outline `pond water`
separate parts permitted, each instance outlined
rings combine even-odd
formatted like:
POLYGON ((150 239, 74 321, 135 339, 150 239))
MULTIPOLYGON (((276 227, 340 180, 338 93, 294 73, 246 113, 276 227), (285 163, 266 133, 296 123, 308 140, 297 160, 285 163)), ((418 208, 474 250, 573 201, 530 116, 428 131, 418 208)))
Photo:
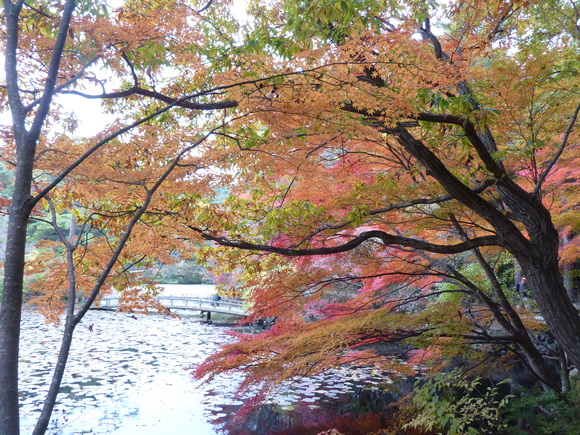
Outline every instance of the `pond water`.
MULTIPOLYGON (((188 318, 176 319, 159 316, 135 315, 91 310, 77 328, 61 389, 49 433, 61 435, 87 433, 144 434, 217 434, 215 425, 210 423, 213 416, 206 408, 206 394, 209 388, 193 380, 185 368, 201 361, 220 344, 229 340, 222 329, 203 324, 196 320, 188 318)), ((29 433, 40 410, 49 382, 59 346, 61 328, 44 324, 41 316, 34 312, 25 312, 23 316, 22 345, 20 356, 20 381, 23 433, 29 433)), ((232 400, 236 384, 232 381, 223 398, 232 400)))
MULTIPOLYGON (((241 380, 240 374, 219 377, 206 385, 194 380, 186 368, 201 362, 218 346, 230 340, 224 329, 218 326, 201 323, 198 317, 184 317, 180 319, 154 315, 149 316, 101 311, 89 311, 76 330, 66 371, 48 432, 54 435, 85 434, 189 434, 201 435, 228 433, 225 427, 231 427, 232 414, 244 403, 234 393, 241 380)), ((60 343, 61 327, 45 324, 41 314, 28 310, 23 313, 20 359, 21 433, 31 433, 48 387, 60 343)), ((311 378, 299 380, 280 389, 270 401, 281 408, 292 408, 297 403, 315 408, 325 401, 331 401, 349 392, 356 391, 363 379, 371 378, 373 373, 345 370, 331 372, 311 378)))

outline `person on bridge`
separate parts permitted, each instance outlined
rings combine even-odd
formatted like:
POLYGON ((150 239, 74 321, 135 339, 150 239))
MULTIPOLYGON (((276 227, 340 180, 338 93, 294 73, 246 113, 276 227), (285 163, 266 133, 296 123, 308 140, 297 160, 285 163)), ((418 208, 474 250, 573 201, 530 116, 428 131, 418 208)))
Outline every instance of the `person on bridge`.
POLYGON ((219 304, 217 301, 221 300, 221 298, 217 293, 212 295, 212 301, 215 301, 211 305, 215 307, 220 305, 219 304))
POLYGON ((521 297, 527 298, 531 297, 531 295, 527 286, 527 280, 525 276, 524 275, 516 285, 516 290, 517 294, 521 297))

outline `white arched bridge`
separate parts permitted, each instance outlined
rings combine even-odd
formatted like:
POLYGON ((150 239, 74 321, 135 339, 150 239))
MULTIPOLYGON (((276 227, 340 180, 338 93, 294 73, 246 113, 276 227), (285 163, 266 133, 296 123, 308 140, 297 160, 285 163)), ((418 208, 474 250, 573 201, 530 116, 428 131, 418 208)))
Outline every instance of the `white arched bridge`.
MULTIPOLYGON (((243 307, 244 301, 232 299, 221 299, 217 300, 213 297, 175 296, 159 296, 155 298, 158 302, 171 311, 199 311, 202 315, 206 313, 208 322, 211 318, 211 313, 216 313, 232 315, 243 317, 247 316, 247 310, 243 307)), ((101 309, 118 309, 120 305, 119 296, 106 296, 101 299, 99 304, 94 306, 94 308, 101 309)))

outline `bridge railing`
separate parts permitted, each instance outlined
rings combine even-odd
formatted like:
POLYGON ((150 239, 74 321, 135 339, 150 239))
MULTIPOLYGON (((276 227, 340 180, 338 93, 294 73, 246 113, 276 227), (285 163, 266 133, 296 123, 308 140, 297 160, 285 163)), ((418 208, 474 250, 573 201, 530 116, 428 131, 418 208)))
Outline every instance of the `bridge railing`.
POLYGON ((214 300, 210 298, 192 297, 184 296, 160 296, 156 298, 161 304, 176 307, 182 306, 186 308, 193 307, 191 308, 202 307, 217 307, 240 310, 244 310, 243 307, 244 302, 242 301, 231 299, 226 299, 214 300))
MULTIPOLYGON (((211 298, 207 298, 186 296, 159 296, 154 298, 163 305, 169 308, 178 309, 194 309, 225 312, 241 313, 245 312, 243 305, 243 301, 232 299, 225 299, 215 300, 211 298)), ((118 296, 106 296, 100 300, 100 308, 117 308, 120 304, 118 296)))

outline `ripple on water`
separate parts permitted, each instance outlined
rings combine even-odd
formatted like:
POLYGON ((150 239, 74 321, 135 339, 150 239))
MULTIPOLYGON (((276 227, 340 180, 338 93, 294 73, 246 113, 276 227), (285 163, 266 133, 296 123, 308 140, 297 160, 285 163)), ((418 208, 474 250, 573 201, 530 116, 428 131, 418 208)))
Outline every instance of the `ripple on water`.
MULTIPOLYGON (((206 387, 194 381, 183 368, 199 362, 216 347, 213 343, 226 343, 228 338, 221 329, 205 325, 189 319, 171 319, 158 316, 137 316, 91 310, 77 329, 55 411, 48 433, 58 435, 87 433, 134 434, 136 430, 141 435, 165 433, 176 434, 218 434, 218 427, 206 421, 202 404, 206 387), (205 343, 195 340, 198 335, 206 338, 205 343), (90 324, 94 324, 92 333, 87 329, 90 324)), ((22 433, 30 433, 40 410, 39 406, 45 395, 57 353, 62 328, 44 324, 42 317, 34 312, 24 312, 23 321, 20 378, 21 395, 22 433)), ((229 391, 236 387, 230 384, 229 391)))
MULTIPOLYGON (((61 390, 48 433, 52 435, 67 435, 87 433, 101 433, 121 435, 195 434, 200 435, 220 433, 220 428, 245 401, 233 393, 243 378, 239 372, 216 377, 210 384, 203 384, 193 380, 185 368, 201 362, 219 345, 232 340, 222 329, 200 323, 197 319, 176 319, 160 316, 133 315, 90 310, 77 328, 61 390), (91 333, 87 325, 93 325, 91 333)), ((43 318, 38 313, 27 311, 23 315, 20 379, 21 393, 22 433, 31 433, 48 387, 51 373, 57 354, 62 328, 44 324, 43 318)), ((269 401, 287 409, 292 409, 297 402, 312 404, 331 399, 355 390, 362 380, 369 377, 369 372, 342 368, 295 381, 279 388, 269 401)))

